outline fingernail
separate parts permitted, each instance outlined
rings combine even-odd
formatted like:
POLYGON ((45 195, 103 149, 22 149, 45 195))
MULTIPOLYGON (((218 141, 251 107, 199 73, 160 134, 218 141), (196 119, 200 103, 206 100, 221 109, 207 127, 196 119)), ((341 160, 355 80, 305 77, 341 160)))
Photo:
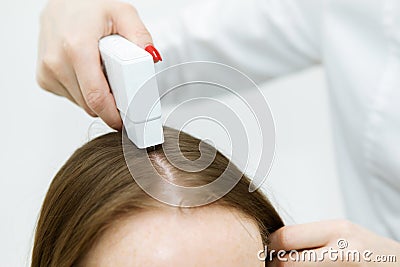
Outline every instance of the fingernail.
POLYGON ((156 48, 152 45, 149 45, 145 47, 145 50, 152 55, 154 63, 157 63, 158 61, 162 61, 161 55, 160 54, 156 48))

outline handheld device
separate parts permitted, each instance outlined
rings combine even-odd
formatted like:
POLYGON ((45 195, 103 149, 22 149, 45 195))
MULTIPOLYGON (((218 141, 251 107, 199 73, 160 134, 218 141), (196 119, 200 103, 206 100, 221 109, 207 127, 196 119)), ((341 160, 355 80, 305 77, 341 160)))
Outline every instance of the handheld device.
POLYGON ((164 141, 161 117, 161 108, 157 82, 155 78, 155 70, 152 56, 146 51, 124 38, 118 35, 110 35, 99 40, 99 48, 106 75, 129 139, 139 148, 145 148, 157 145, 163 143, 164 141))

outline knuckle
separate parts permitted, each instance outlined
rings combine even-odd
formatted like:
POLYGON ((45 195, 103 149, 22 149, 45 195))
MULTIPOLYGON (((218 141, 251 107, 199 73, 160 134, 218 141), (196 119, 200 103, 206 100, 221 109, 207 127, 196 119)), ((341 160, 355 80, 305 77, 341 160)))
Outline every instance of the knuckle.
POLYGON ((60 70, 61 66, 61 63, 58 57, 54 54, 47 54, 40 60, 41 69, 50 71, 54 73, 56 73, 60 70))
POLYGON ((103 92, 101 90, 97 89, 93 89, 89 90, 86 96, 86 100, 88 105, 92 110, 97 111, 101 110, 103 108, 105 101, 105 96, 103 92))
POLYGON ((66 54, 71 58, 76 58, 79 54, 84 46, 79 38, 67 38, 67 39, 63 41, 63 48, 66 54))

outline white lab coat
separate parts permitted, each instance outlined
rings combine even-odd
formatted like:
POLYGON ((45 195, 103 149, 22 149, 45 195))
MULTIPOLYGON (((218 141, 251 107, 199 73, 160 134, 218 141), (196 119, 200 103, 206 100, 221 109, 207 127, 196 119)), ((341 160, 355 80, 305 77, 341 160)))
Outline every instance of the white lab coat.
MULTIPOLYGON (((400 240, 400 1, 396 0, 212 0, 184 10, 181 14, 150 28, 158 48, 160 48, 165 61, 157 67, 162 68, 176 63, 197 60, 207 60, 221 62, 237 68, 259 83, 271 78, 322 63, 325 68, 330 90, 330 96, 336 143, 339 173, 349 219, 355 222, 368 227, 377 233, 400 240)), ((174 82, 172 76, 170 81, 158 81, 165 84, 174 82)))

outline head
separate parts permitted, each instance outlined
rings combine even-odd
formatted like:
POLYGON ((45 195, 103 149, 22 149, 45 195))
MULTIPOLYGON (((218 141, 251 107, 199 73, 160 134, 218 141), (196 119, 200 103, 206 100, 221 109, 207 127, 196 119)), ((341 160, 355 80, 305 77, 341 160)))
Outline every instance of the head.
MULTIPOLYGON (((76 151, 56 175, 51 184, 44 201, 37 226, 32 257, 32 266, 178 266, 264 266, 257 258, 257 254, 268 242, 269 234, 283 226, 283 222, 267 198, 260 191, 248 192, 249 179, 234 166, 229 168, 228 177, 241 177, 236 185, 225 195, 204 205, 189 207, 185 205, 170 205, 154 198, 145 192, 133 177, 137 175, 153 181, 160 177, 164 180, 180 186, 193 187, 204 186, 218 179, 230 164, 229 160, 213 147, 187 134, 166 127, 164 131, 165 143, 161 146, 145 151, 130 147, 129 151, 124 151, 122 133, 110 133, 92 140, 76 151), (194 164, 204 165, 208 155, 213 155, 212 161, 207 163, 207 167, 192 171, 194 164), (182 154, 185 160, 180 160, 182 154)), ((185 203, 186 196, 179 196, 180 191, 164 190, 163 183, 154 183, 154 190, 168 196, 171 199, 179 199, 178 203, 185 203)), ((215 192, 210 191, 205 198, 212 199, 215 192)))

